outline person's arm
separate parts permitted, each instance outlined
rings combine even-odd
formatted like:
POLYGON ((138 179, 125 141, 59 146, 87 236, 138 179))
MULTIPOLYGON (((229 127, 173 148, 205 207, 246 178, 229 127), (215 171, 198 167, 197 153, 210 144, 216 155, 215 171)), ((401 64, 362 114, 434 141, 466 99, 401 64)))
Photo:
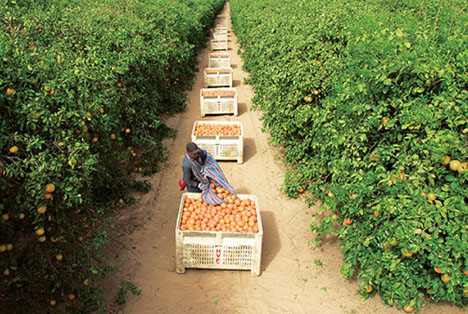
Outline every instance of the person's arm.
POLYGON ((198 187, 198 184, 199 182, 191 180, 192 171, 190 167, 188 167, 185 165, 182 166, 183 170, 183 181, 189 186, 194 187, 198 187))
POLYGON ((202 149, 199 154, 200 154, 201 162, 202 165, 205 165, 207 157, 207 151, 204 149, 202 149))

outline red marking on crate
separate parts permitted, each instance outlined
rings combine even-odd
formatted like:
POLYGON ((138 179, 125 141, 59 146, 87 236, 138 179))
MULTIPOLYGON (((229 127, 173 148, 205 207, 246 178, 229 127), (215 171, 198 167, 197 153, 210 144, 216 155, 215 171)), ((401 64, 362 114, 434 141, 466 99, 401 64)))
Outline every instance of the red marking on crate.
POLYGON ((221 249, 216 249, 216 258, 217 256, 216 261, 217 265, 218 264, 220 263, 221 249))

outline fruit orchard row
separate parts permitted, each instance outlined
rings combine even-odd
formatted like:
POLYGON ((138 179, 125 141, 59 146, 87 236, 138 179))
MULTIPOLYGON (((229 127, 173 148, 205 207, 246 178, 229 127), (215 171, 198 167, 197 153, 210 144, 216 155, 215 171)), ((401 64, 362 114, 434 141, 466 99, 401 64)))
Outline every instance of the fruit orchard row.
POLYGON ((103 275, 98 256, 107 235, 100 227, 100 222, 109 212, 109 204, 124 205, 125 194, 129 189, 147 187, 135 182, 129 174, 133 172, 151 173, 158 170, 158 163, 165 159, 162 139, 174 134, 163 122, 164 116, 183 109, 185 100, 183 92, 192 82, 196 65, 196 52, 204 43, 217 13, 222 9, 224 1, 191 0, 131 1, 106 0, 102 1, 77 0, 67 1, 50 0, 46 1, 7 1, 0 8, 0 211, 0 270, 2 274, 0 280, 1 312, 41 312, 44 305, 54 305, 66 300, 71 308, 86 312, 101 301, 95 291, 95 281, 103 275))
POLYGON ((355 270, 361 284, 361 293, 365 298, 379 293, 385 303, 410 311, 419 307, 429 298, 435 301, 446 300, 461 306, 468 304, 468 193, 466 163, 468 159, 467 135, 468 131, 468 17, 464 0, 396 1, 380 0, 362 1, 233 0, 231 4, 233 28, 239 38, 245 69, 251 73, 247 81, 255 88, 254 105, 265 112, 262 118, 274 141, 282 146, 291 169, 284 180, 287 195, 296 196, 305 190, 310 191, 306 201, 312 206, 319 197, 323 204, 312 226, 318 241, 330 232, 337 233, 344 253, 343 275, 350 278, 355 270))

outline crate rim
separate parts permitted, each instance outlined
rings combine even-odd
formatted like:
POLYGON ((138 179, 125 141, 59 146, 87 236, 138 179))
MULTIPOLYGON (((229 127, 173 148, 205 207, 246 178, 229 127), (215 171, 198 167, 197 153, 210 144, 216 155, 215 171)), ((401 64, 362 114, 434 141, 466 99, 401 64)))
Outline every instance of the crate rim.
POLYGON ((204 72, 205 74, 214 73, 233 73, 233 69, 232 67, 224 68, 215 68, 205 67, 204 72), (209 72, 207 71, 210 70, 209 72), (216 70, 218 71, 215 71, 216 70))

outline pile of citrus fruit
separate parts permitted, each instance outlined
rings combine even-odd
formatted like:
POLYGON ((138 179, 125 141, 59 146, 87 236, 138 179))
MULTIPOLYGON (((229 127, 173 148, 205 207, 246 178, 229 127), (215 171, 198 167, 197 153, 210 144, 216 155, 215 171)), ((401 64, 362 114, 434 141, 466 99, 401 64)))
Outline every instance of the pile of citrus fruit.
POLYGON ((214 90, 203 90, 202 92, 202 96, 206 97, 225 96, 235 96, 235 90, 229 89, 230 90, 224 89, 216 89, 214 90))
POLYGON ((198 136, 203 135, 225 135, 238 136, 242 135, 240 125, 230 124, 214 124, 198 123, 195 128, 194 135, 198 136))
POLYGON ((184 203, 184 207, 180 226, 180 230, 195 231, 211 231, 234 232, 238 232, 257 233, 259 230, 255 202, 249 199, 240 199, 221 187, 214 188, 216 195, 228 202, 217 205, 211 205, 201 199, 196 199, 187 197, 184 203))

